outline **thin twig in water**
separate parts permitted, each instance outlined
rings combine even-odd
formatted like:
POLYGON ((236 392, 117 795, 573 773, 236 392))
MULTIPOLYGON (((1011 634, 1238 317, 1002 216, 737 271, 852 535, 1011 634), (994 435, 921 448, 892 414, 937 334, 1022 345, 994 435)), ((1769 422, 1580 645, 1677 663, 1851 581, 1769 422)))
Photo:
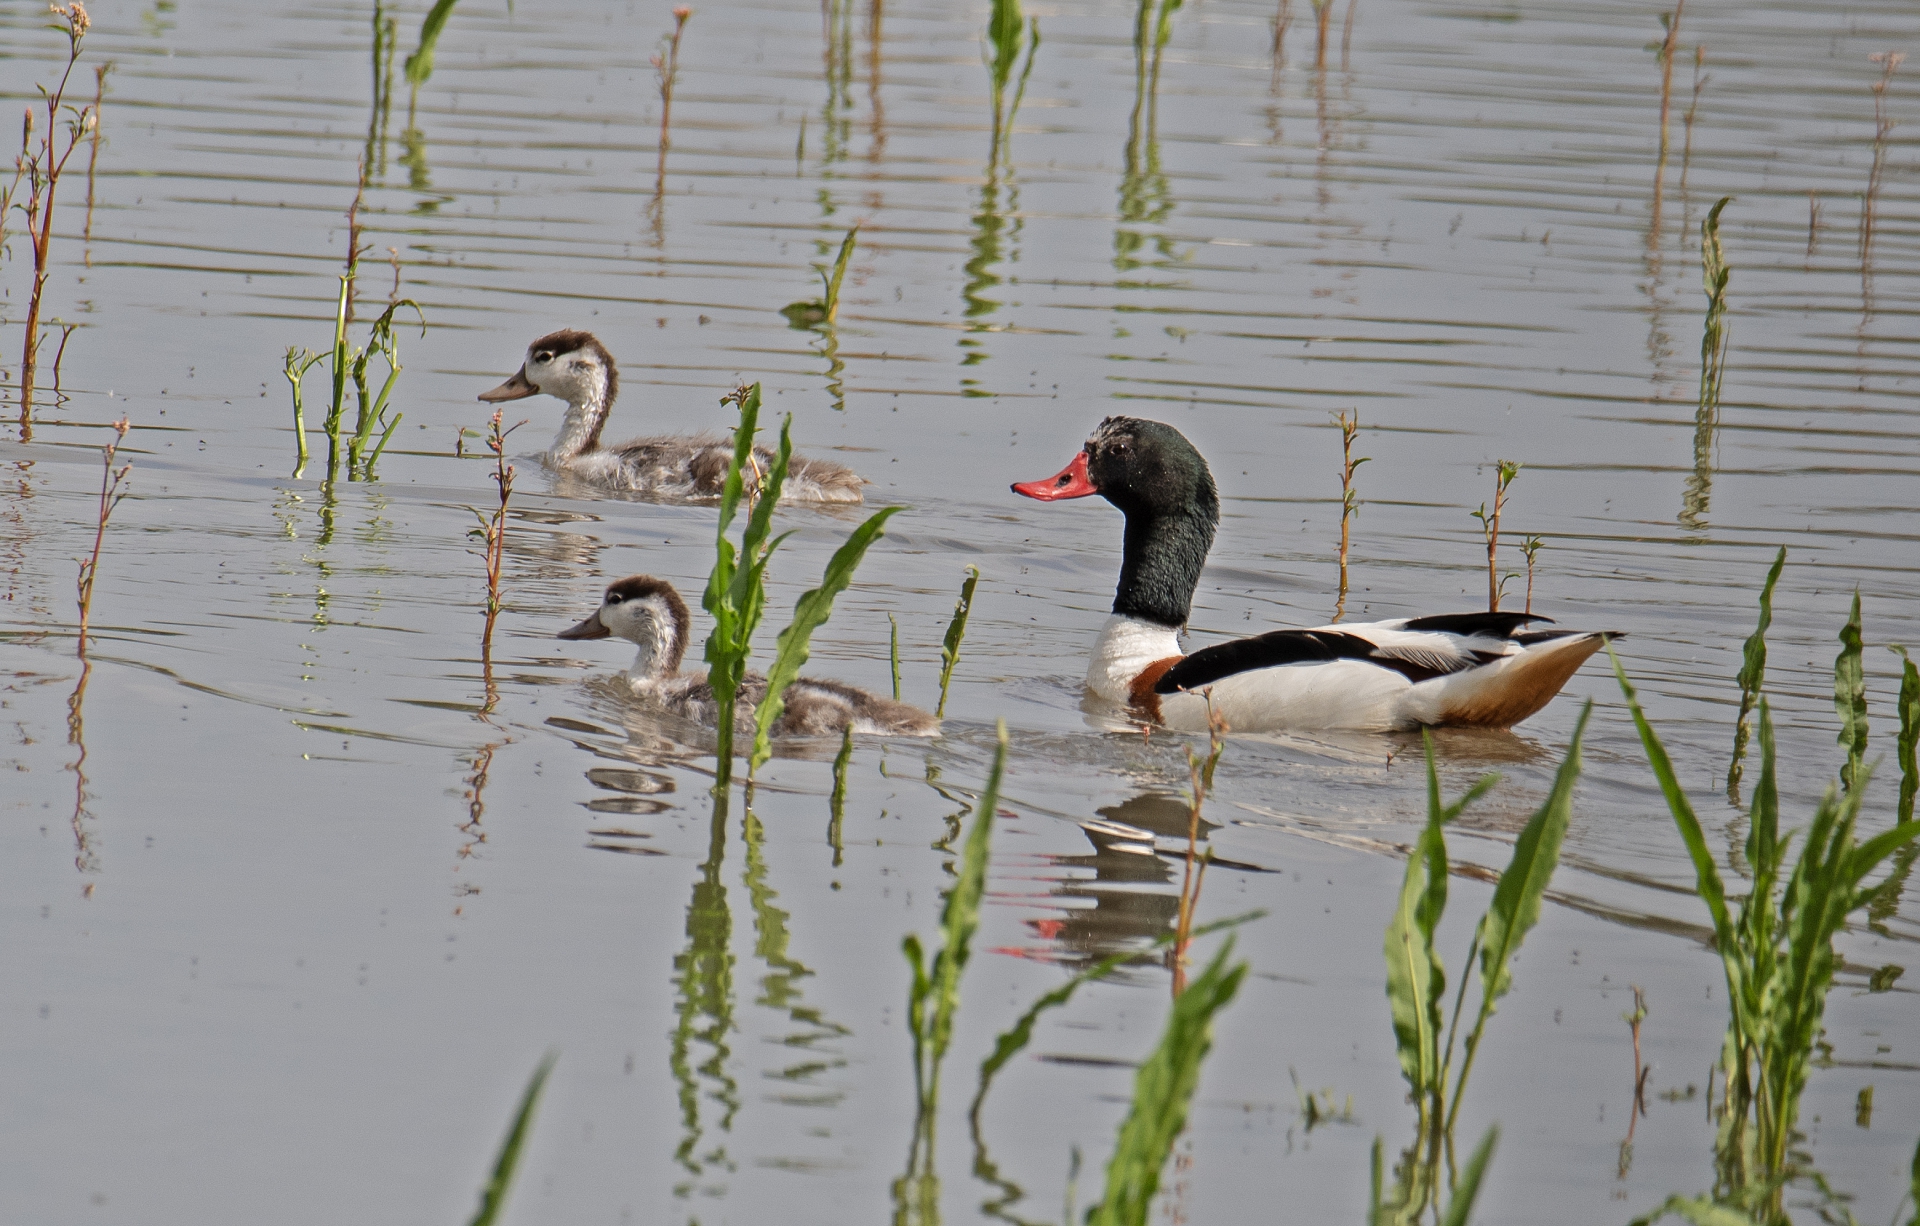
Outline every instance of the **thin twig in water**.
POLYGON ((1497 460, 1496 489, 1491 515, 1487 512, 1486 504, 1482 503, 1479 509, 1469 514, 1480 521, 1487 552, 1489 595, 1489 612, 1498 612, 1501 594, 1501 585, 1497 572, 1497 554, 1499 542, 1500 521, 1509 488, 1521 469, 1521 463, 1505 460, 1497 460))
POLYGON ((1284 40, 1291 21, 1291 0, 1278 0, 1277 12, 1271 22, 1272 34, 1272 59, 1275 70, 1281 66, 1284 52, 1284 40))
POLYGON ((131 464, 123 465, 115 472, 114 465, 118 450, 131 428, 129 420, 123 417, 114 423, 115 438, 103 447, 103 469, 95 536, 90 556, 80 561, 77 588, 79 614, 77 644, 77 654, 82 660, 86 660, 88 632, 95 581, 106 528, 112 511, 125 496, 123 485, 130 471, 131 464))
POLYGON ((1187 754, 1191 787, 1187 843, 1177 915, 1175 938, 1168 954, 1172 975, 1172 992, 1176 998, 1186 989, 1186 969, 1194 919, 1206 869, 1212 858, 1211 847, 1203 853, 1198 850, 1202 809, 1206 795, 1211 791, 1215 771, 1225 746, 1224 736, 1230 730, 1223 717, 1208 703, 1209 752, 1203 760, 1188 747, 1187 754))
POLYGON ((692 12, 690 7, 681 4, 672 10, 676 22, 672 33, 664 39, 662 51, 651 57, 651 62, 658 73, 662 110, 658 148, 658 180, 663 183, 667 156, 670 145, 670 128, 673 94, 678 72, 678 51, 685 26, 692 12))
POLYGON ((492 674, 491 641, 497 618, 502 606, 501 583, 508 510, 516 468, 505 460, 505 439, 524 422, 502 429, 502 410, 496 409, 490 420, 487 447, 495 458, 495 471, 492 475, 498 489, 498 506, 489 517, 475 510, 480 525, 469 533, 484 542, 487 597, 482 642, 482 660, 486 697, 485 710, 490 712, 496 700, 492 674))
POLYGON ((1887 138, 1895 125, 1886 114, 1886 94, 1894 73, 1907 56, 1902 52, 1879 52, 1869 55, 1870 62, 1884 66, 1881 77, 1872 87, 1875 109, 1875 131, 1872 162, 1861 216, 1860 257, 1864 279, 1870 258, 1878 195, 1884 169, 1887 138))
POLYGON ((1339 574, 1338 595, 1333 621, 1337 623, 1344 614, 1344 604, 1349 588, 1349 569, 1350 520, 1355 515, 1360 504, 1353 486, 1354 473, 1360 465, 1369 461, 1370 457, 1353 458, 1352 451, 1359 427, 1357 408, 1350 416, 1344 411, 1337 414, 1335 419, 1342 436, 1343 461, 1341 477, 1342 501, 1338 563, 1339 574))
POLYGON ((1663 168, 1669 149, 1669 122, 1673 57, 1680 29, 1684 0, 1678 0, 1674 11, 1670 14, 1661 14, 1661 22, 1666 31, 1663 41, 1656 49, 1662 72, 1660 119, 1659 161, 1663 168))
POLYGON ((1543 539, 1536 535, 1529 535, 1524 538, 1522 550, 1526 560, 1526 600, 1524 612, 1531 616, 1531 605, 1533 593, 1537 554, 1544 544, 1543 539))
MULTIPOLYGON (((112 60, 96 66, 96 95, 89 120, 91 145, 87 172, 86 216, 82 240, 90 245, 95 201, 95 177, 102 136, 100 123, 103 112, 104 92, 107 77, 116 65, 112 60)), ((90 266, 90 247, 87 253, 87 259, 90 266)))
POLYGON ((91 108, 72 109, 64 104, 64 95, 91 21, 81 1, 75 0, 67 6, 53 6, 51 13, 65 22, 65 32, 69 40, 69 57, 57 86, 51 91, 41 88, 46 105, 46 128, 37 150, 32 148, 34 122, 32 108, 28 108, 17 176, 27 178, 29 196, 24 208, 34 265, 25 324, 20 374, 20 441, 31 441, 33 394, 43 295, 49 272, 54 205, 58 182, 69 158, 89 131, 91 108), (70 112, 66 151, 58 151, 57 130, 62 110, 70 112))

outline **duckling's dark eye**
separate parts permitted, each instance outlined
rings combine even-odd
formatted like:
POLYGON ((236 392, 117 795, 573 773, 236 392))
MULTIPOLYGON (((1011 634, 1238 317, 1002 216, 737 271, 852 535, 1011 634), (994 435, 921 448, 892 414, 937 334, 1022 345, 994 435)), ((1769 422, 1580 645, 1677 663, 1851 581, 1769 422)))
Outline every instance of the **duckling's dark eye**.
POLYGON ((616 605, 622 603, 625 597, 618 593, 609 592, 605 598, 606 605, 616 605))
POLYGON ((552 360, 555 355, 550 351, 538 351, 533 355, 533 359, 536 364, 543 364, 552 360))

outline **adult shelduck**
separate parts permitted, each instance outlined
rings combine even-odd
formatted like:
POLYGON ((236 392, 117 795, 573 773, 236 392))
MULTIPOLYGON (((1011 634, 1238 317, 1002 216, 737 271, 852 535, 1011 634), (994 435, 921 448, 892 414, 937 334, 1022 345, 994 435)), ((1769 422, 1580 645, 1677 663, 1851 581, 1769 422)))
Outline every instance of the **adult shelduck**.
POLYGON ((1206 461, 1181 433, 1160 422, 1109 416, 1062 472, 1044 480, 1012 485, 1015 492, 1044 502, 1099 494, 1125 514, 1123 563, 1111 614, 1095 643, 1086 683, 1097 695, 1128 707, 1140 718, 1182 730, 1205 730, 1210 706, 1233 731, 1332 729, 1391 730, 1426 725, 1512 726, 1543 708, 1584 661, 1612 637, 1611 632, 1526 629, 1545 617, 1512 613, 1463 613, 1263 633, 1183 653, 1179 640, 1220 515, 1216 487, 1206 461))
MULTIPOLYGON (((494 403, 545 394, 567 401, 568 409, 552 449, 542 457, 550 468, 600 486, 664 500, 694 500, 720 497, 732 454, 732 441, 715 435, 642 437, 610 447, 601 446, 600 436, 618 392, 618 373, 613 357, 596 337, 584 331, 561 330, 534 340, 519 371, 495 388, 479 395, 479 401, 494 403)), ((794 455, 780 501, 784 502, 861 503, 864 479, 841 465, 794 455)), ((753 452, 762 473, 774 462, 772 452, 757 446, 753 452)))
MULTIPOLYGON (((598 610, 556 636, 564 640, 586 640, 617 637, 635 644, 639 652, 624 676, 635 698, 650 707, 711 727, 718 722, 718 706, 705 674, 680 672, 689 643, 691 618, 688 606, 669 582, 647 575, 633 575, 609 585, 598 610)), ((839 733, 849 726, 858 733, 930 737, 938 732, 939 720, 922 710, 837 681, 802 677, 791 682, 783 692, 784 711, 771 729, 775 735, 819 735, 839 733)), ((766 692, 766 677, 749 671, 739 691, 735 727, 751 736, 753 727, 753 709, 766 692)))

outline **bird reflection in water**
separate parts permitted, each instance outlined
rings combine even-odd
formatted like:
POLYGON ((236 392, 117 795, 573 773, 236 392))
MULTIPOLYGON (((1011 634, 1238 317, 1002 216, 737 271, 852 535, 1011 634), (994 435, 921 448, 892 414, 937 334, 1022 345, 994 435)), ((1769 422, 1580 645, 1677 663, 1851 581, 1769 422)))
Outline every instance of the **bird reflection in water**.
MULTIPOLYGON (((1098 818, 1078 823, 1092 847, 1092 854, 1035 856, 1035 879, 1052 883, 1046 898, 1067 900, 1058 915, 1027 920, 1028 927, 1043 944, 1003 951, 1080 969, 1114 954, 1137 950, 1141 964, 1163 964, 1166 951, 1152 948, 1154 942, 1171 932, 1178 916, 1181 866, 1185 857, 1190 811, 1185 797, 1150 790, 1114 806, 1097 810, 1098 818)), ((1260 871, 1255 866, 1214 857, 1215 868, 1260 871)), ((1201 844, 1217 824, 1201 818, 1201 844)))

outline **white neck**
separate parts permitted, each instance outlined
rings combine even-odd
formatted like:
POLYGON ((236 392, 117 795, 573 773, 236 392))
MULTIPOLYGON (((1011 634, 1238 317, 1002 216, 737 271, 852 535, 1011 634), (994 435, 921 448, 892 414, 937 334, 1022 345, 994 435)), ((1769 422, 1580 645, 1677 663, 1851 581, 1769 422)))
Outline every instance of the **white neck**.
POLYGON ((563 460, 576 457, 587 451, 589 441, 604 418, 607 410, 605 399, 606 387, 603 375, 586 383, 569 401, 569 406, 550 454, 555 458, 563 460))
POLYGON ((1115 614, 1109 617, 1096 640, 1087 676, 1087 685, 1103 698, 1124 704, 1130 702, 1130 688, 1134 680, 1150 663, 1183 654, 1176 629, 1155 623, 1115 614))
POLYGON ((630 683, 637 686, 670 679, 676 674, 668 668, 676 654, 673 627, 665 618, 654 618, 651 622, 653 634, 647 638, 639 641, 637 654, 626 673, 630 683))

